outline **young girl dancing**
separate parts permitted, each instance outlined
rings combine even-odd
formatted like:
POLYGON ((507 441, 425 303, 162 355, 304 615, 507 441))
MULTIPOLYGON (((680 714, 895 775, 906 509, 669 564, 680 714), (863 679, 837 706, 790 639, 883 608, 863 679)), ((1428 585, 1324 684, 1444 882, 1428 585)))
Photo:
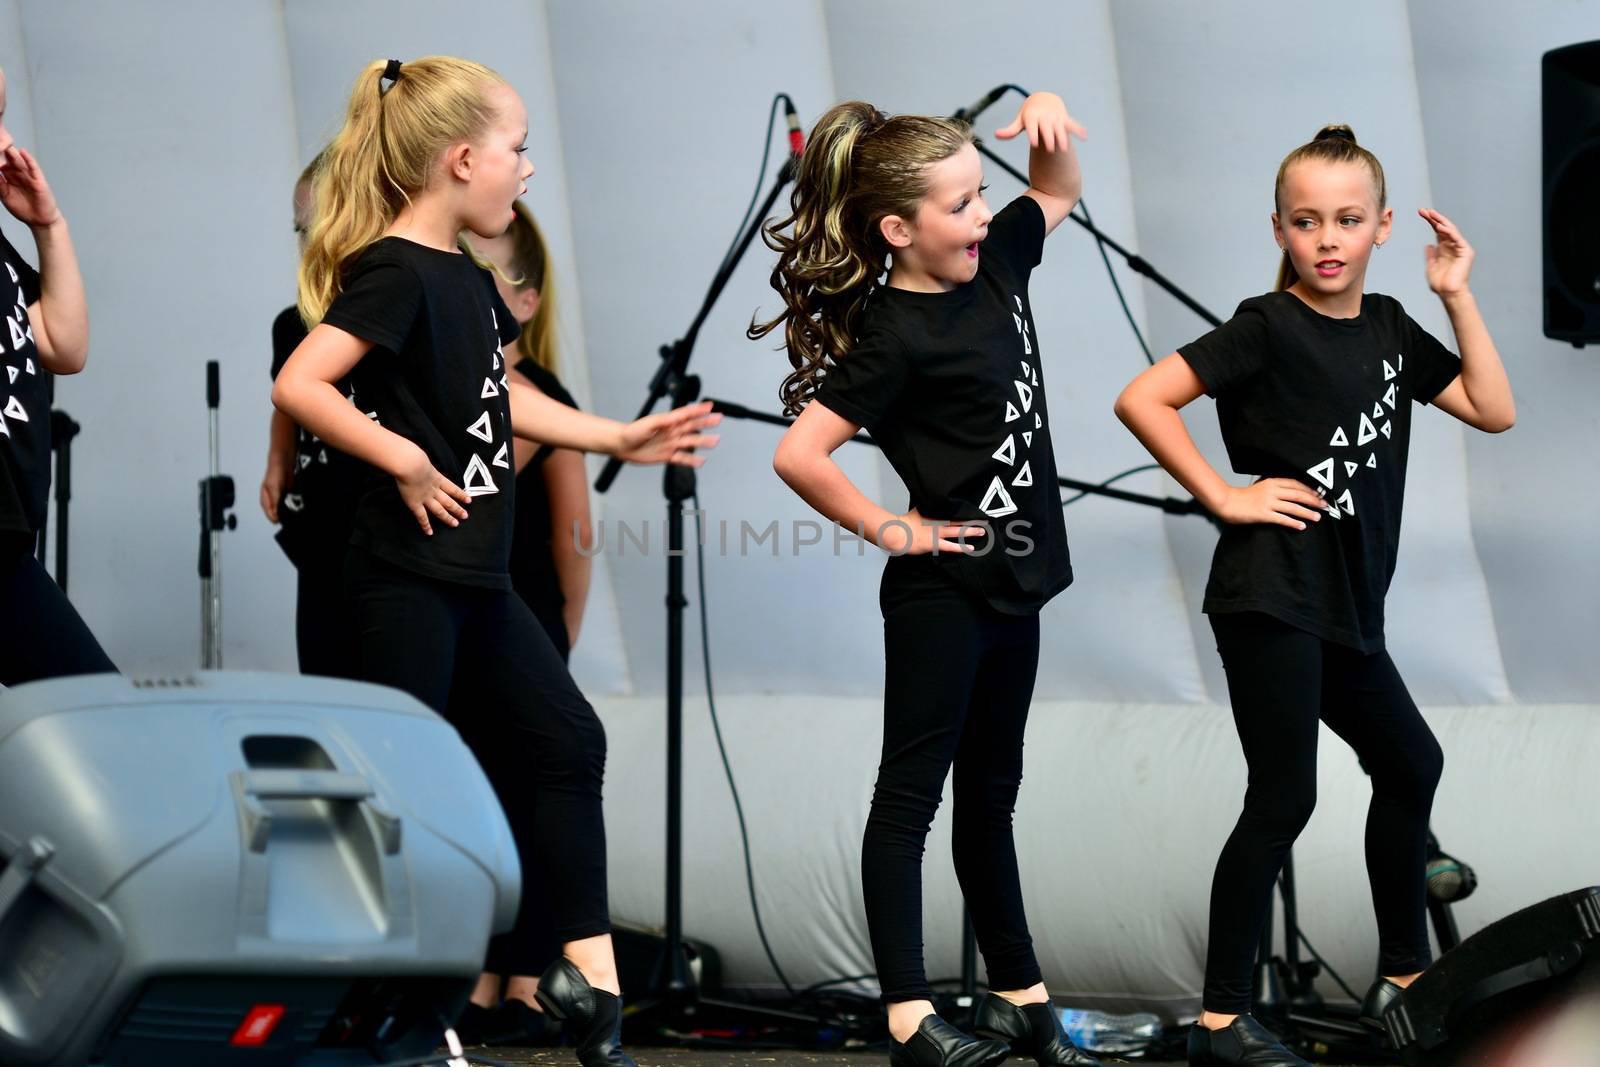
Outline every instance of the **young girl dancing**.
POLYGON ((821 514, 891 552, 879 595, 885 626, 886 676, 882 757, 863 844, 862 873, 868 926, 893 1040, 890 1061, 897 1067, 996 1064, 1014 1048, 1048 1065, 1096 1063, 1068 1042, 1044 987, 1023 911, 1011 819, 1022 772, 1022 744, 1039 652, 1039 609, 1071 580, 1040 359, 1026 286, 1046 238, 1076 204, 1082 180, 1070 136, 1083 134, 1056 95, 1031 95, 999 138, 1028 134, 1030 189, 994 215, 984 201, 980 159, 965 124, 918 116, 886 116, 864 102, 842 103, 822 117, 806 146, 788 217, 768 228, 768 243, 781 254, 771 279, 786 307, 776 318, 750 328, 755 338, 782 326, 792 367, 780 393, 787 411, 799 414, 774 457, 777 473, 821 514), (987 967, 990 992, 977 1013, 978 1041, 935 1016, 922 951, 921 863, 925 837, 954 765, 954 863, 987 967), (862 494, 830 456, 866 426, 910 491, 911 510, 898 516, 862 494))
POLYGON ((563 955, 543 974, 537 995, 546 1012, 567 1023, 585 1067, 632 1065, 619 1042, 621 1004, 609 929, 601 790, 605 752, 604 731, 529 609, 511 590, 507 567, 513 510, 512 435, 642 462, 702 463, 691 451, 717 442, 700 431, 717 421, 705 403, 623 424, 581 413, 509 380, 501 344, 516 336, 516 324, 485 271, 456 246, 460 230, 493 237, 506 230, 533 166, 524 158, 527 115, 519 96, 493 71, 464 59, 437 57, 372 63, 357 81, 344 124, 317 176, 315 219, 301 269, 301 312, 314 327, 278 375, 273 401, 302 427, 373 468, 374 484, 358 502, 345 578, 365 678, 405 690, 442 714, 456 674, 470 675, 490 700, 463 713, 512 725, 508 740, 534 784, 535 804, 507 811, 527 879, 542 878, 563 955), (348 377, 354 385, 354 403, 334 386, 348 377))
POLYGON ((1459 359, 1413 321, 1394 298, 1363 292, 1369 258, 1392 232, 1382 167, 1346 126, 1331 126, 1288 155, 1277 172, 1273 231, 1283 254, 1278 291, 1243 301, 1230 321, 1140 374, 1117 400, 1116 413, 1171 474, 1225 523, 1203 599, 1226 673, 1234 716, 1249 771, 1244 809, 1218 860, 1212 889, 1202 1017, 1189 1038, 1190 1064, 1304 1065, 1251 1016, 1252 964, 1281 862, 1314 809, 1319 718, 1354 749, 1371 776, 1373 795, 1366 826, 1366 858, 1381 947, 1380 973, 1361 1010, 1370 1025, 1431 960, 1425 917, 1425 843, 1432 799, 1443 757, 1384 647, 1384 600, 1396 562, 1413 402, 1433 405, 1477 429, 1499 433, 1514 423, 1514 399, 1498 353, 1467 285, 1474 252, 1454 224, 1434 210, 1419 211, 1439 240, 1427 249, 1427 281, 1444 305, 1462 355, 1459 359), (1203 393, 1213 397, 1233 470, 1257 479, 1244 489, 1227 484, 1195 448, 1178 412, 1203 393))
POLYGON ((80 616, 34 555, 39 530, 46 517, 51 455, 50 414, 47 374, 76 374, 84 368, 88 353, 89 327, 84 289, 69 228, 39 165, 29 152, 16 144, 4 123, 6 88, 4 72, 0 70, 0 205, 31 230, 40 264, 37 271, 0 234, 0 289, 12 306, 5 309, 6 328, 0 332, 4 369, 0 382, 0 542, 0 684, 8 686, 48 677, 115 671, 114 666, 80 616))

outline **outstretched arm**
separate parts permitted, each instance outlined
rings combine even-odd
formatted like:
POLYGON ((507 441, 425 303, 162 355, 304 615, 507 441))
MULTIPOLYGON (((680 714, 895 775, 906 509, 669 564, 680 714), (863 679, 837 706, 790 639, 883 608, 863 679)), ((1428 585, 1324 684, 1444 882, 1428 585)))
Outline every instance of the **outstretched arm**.
POLYGON ((648 416, 626 424, 569 407, 529 386, 511 380, 509 387, 513 435, 523 439, 581 451, 606 453, 634 463, 669 463, 699 467, 705 460, 693 450, 714 448, 720 436, 700 432, 721 423, 722 415, 712 413, 710 400, 683 406, 668 412, 648 416))

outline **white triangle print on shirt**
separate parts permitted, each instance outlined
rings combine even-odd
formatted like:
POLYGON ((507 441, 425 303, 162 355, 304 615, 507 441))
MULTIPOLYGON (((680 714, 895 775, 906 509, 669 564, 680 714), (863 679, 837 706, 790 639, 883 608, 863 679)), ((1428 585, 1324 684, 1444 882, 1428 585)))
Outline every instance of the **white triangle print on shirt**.
POLYGON ((1333 504, 1327 504, 1321 509, 1333 518, 1338 519, 1342 517, 1339 507, 1333 504))
POLYGON ((283 506, 288 510, 292 512, 300 512, 303 508, 303 499, 299 494, 289 493, 283 497, 283 506))
POLYGON ((1035 413, 1035 429, 1039 429, 1042 428, 1042 417, 1039 413, 1035 413))
POLYGON ((1386 359, 1383 363, 1384 380, 1388 381, 1396 377, 1397 372, 1386 359))
POLYGON ((26 422, 30 421, 28 416, 25 410, 15 396, 8 398, 3 412, 5 416, 22 422, 26 422))
POLYGON ((1033 480, 1031 472, 1031 462, 1025 461, 1021 469, 1011 484, 1017 487, 1029 487, 1033 485, 1033 480))
POLYGON ((1023 332, 1022 338, 1024 342, 1024 351, 1026 355, 1033 355, 1029 331, 1025 328, 1023 332))
MULTIPOLYGON (((25 359, 25 364, 24 368, 26 372, 31 375, 36 374, 34 363, 31 358, 25 359)), ((31 341, 31 331, 29 337, 31 341)))
POLYGON ((300 454, 298 458, 298 463, 299 469, 305 469, 311 464, 311 456, 308 454, 300 454))
POLYGON ((1016 505, 1005 489, 1000 477, 996 476, 992 481, 980 505, 980 510, 992 518, 999 518, 1013 513, 1018 510, 1016 505))
POLYGON ((1013 317, 1016 329, 1020 335, 1023 331, 1023 321, 1020 315, 1021 314, 1013 313, 1013 317))
POLYGON ((1331 446, 1340 447, 1346 446, 1350 443, 1342 427, 1338 427, 1329 442, 1331 446))
POLYGON ((1392 434, 1391 429, 1391 423, 1385 422, 1380 428, 1385 438, 1391 438, 1392 434))
POLYGON ((508 450, 508 444, 502 443, 492 462, 496 466, 503 468, 509 469, 509 463, 507 458, 508 450))
POLYGON ((7 369, 10 384, 15 382, 19 373, 20 373, 17 367, 13 366, 8 366, 7 369))
POLYGON ((329 458, 326 449, 320 449, 317 458, 317 463, 324 465, 328 464, 329 458))
POLYGON ((9 328, 12 346, 14 351, 20 351, 26 341, 26 337, 22 330, 14 319, 7 318, 7 323, 9 328))
POLYGON ((1334 459, 1330 457, 1306 470, 1321 484, 1329 488, 1333 486, 1334 466, 1334 459))
POLYGON ((1036 371, 1032 377, 1032 384, 1036 389, 1039 385, 1039 381, 1038 376, 1036 371))
POLYGON ((1347 478, 1353 476, 1359 468, 1359 464, 1357 462, 1346 460, 1344 464, 1347 474, 1347 478))
POLYGON ((1022 403, 1022 410, 1026 412, 1031 410, 1033 397, 1032 388, 1026 382, 1020 381, 1015 381, 1014 384, 1016 388, 1020 399, 1022 403))
POLYGON ((19 313, 19 319, 25 312, 26 301, 24 292, 19 285, 16 298, 16 307, 19 313))
POLYGON ((485 378, 480 397, 485 399, 495 397, 499 395, 499 390, 492 378, 485 378))
POLYGON ((1025 361, 1020 361, 1021 371, 1021 376, 1025 379, 1032 377, 1032 370, 1029 363, 1025 361))
POLYGON ((470 459, 463 478, 463 489, 471 496, 485 495, 498 493, 498 488, 489 469, 478 454, 474 454, 470 459))
POLYGON ((1384 417, 1384 414, 1381 402, 1375 402, 1373 412, 1373 418, 1380 419, 1384 417))
POLYGON ((1034 431, 1024 431, 1022 435, 1024 440, 1025 444, 1031 447, 1032 439, 1034 431))
POLYGON ((1006 404, 1005 417, 1005 422, 1008 423, 1015 421, 1021 417, 1021 414, 1013 404, 1008 401, 1006 404))
POLYGON ((1008 435, 1004 443, 992 454, 992 458, 996 459, 1008 465, 1014 465, 1016 454, 1014 435, 1008 435))
POLYGON ((1398 370, 1403 372, 1404 361, 1403 353, 1397 353, 1397 358, 1398 370))
POLYGON ((10 430, 3 417, 0 417, 0 434, 8 437, 12 436, 10 430))
POLYGON ((1367 415, 1363 413, 1360 417, 1357 438, 1357 445, 1365 445, 1376 437, 1376 429, 1367 415))
POLYGON ((1346 488, 1336 502, 1346 515, 1354 516, 1354 511, 1352 494, 1350 489, 1346 488))
POLYGON ((486 410, 474 423, 467 428, 467 432, 489 443, 493 443, 493 436, 490 413, 486 410))
POLYGON ((1391 383, 1383 397, 1383 402, 1388 405, 1393 410, 1396 405, 1396 398, 1397 392, 1395 383, 1391 383))
POLYGON ((493 366, 492 369, 496 371, 500 370, 501 366, 501 356, 499 351, 497 351, 494 356, 493 366))
POLYGON ((19 282, 20 279, 15 269, 10 263, 5 263, 11 282, 19 282))
POLYGON ((1377 465, 1376 458, 1376 453, 1370 453, 1364 465, 1369 468, 1376 469, 1377 465))

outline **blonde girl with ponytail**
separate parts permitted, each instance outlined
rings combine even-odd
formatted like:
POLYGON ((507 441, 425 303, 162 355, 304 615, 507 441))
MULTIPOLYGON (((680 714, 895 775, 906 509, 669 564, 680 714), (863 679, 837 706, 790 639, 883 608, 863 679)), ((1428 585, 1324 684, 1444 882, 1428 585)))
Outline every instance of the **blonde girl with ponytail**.
POLYGON ((997 137, 1028 137, 1030 189, 996 213, 985 202, 981 162, 966 125, 936 118, 884 114, 865 102, 842 103, 821 118, 805 149, 788 216, 767 229, 768 244, 780 255, 771 279, 784 310, 749 330, 754 338, 781 330, 791 369, 779 392, 786 411, 799 414, 773 460, 778 474, 822 515, 890 552, 881 587, 886 653, 883 753, 863 843, 862 879, 869 930, 889 1023, 893 1067, 970 1067, 1001 1062, 1014 1049, 1049 1067, 1097 1063, 1067 1040, 1043 983, 1024 915, 1011 823, 1022 767, 1022 743, 1039 653, 1038 610, 1072 579, 1058 493, 1040 348, 1028 298, 1028 281, 1045 241, 1077 202, 1082 179, 1071 139, 1084 133, 1055 94, 1038 93, 997 137), (954 861, 993 989, 980 1006, 973 1038, 935 1016, 923 961, 921 867, 924 839, 954 766, 954 861), (831 456, 863 427, 869 430, 910 491, 910 511, 897 514, 861 493, 831 456))
POLYGON ((434 56, 370 64, 356 81, 344 126, 329 146, 315 183, 315 216, 300 271, 300 311, 311 330, 276 378, 273 402, 299 425, 368 466, 367 488, 358 500, 344 578, 364 679, 399 688, 445 714, 455 676, 471 677, 486 698, 461 711, 464 729, 498 730, 521 773, 532 781, 534 804, 506 811, 528 879, 543 879, 563 955, 543 974, 536 997, 547 1013, 566 1024, 585 1067, 633 1065, 619 1045, 621 1005, 608 916, 602 793, 605 733, 530 610, 511 590, 507 571, 514 492, 512 438, 612 454, 634 462, 700 465, 694 449, 714 446, 709 405, 692 406, 625 424, 574 411, 508 378, 503 345, 516 338, 516 323, 484 270, 456 244, 463 229, 488 238, 504 232, 534 167, 526 160, 527 113, 517 93, 491 70, 469 60, 434 56), (349 377, 353 397, 335 387, 349 377))
POLYGON ((1413 405, 1432 405, 1478 430, 1499 433, 1514 423, 1514 402, 1504 367, 1467 284, 1474 252, 1455 225, 1435 210, 1418 210, 1438 243, 1426 247, 1426 277, 1452 324, 1460 358, 1413 321, 1396 299, 1364 291, 1368 263, 1394 230, 1382 165, 1347 126, 1329 126, 1284 158, 1275 180, 1272 232, 1283 253, 1275 291, 1242 301, 1231 320, 1159 362, 1130 383, 1116 402, 1116 413, 1170 473, 1225 523, 1203 599, 1227 677, 1234 718, 1250 773, 1243 811, 1218 860, 1212 888, 1202 1017, 1189 1036, 1190 1065, 1306 1066, 1250 1014, 1254 958, 1278 870, 1314 808, 1319 719, 1356 750, 1374 788, 1364 844, 1380 948, 1379 972, 1360 1010, 1362 1022, 1381 1030, 1384 1010, 1431 960, 1425 915, 1425 851, 1432 798, 1442 770, 1442 754, 1385 648, 1384 601, 1396 562, 1413 405), (1202 457, 1185 428, 1179 411, 1203 394, 1213 396, 1232 468, 1254 481, 1233 487, 1202 457))

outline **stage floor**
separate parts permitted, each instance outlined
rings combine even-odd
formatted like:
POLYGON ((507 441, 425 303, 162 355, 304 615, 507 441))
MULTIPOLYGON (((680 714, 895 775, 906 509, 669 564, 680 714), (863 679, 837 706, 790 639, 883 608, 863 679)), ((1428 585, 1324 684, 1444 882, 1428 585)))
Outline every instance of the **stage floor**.
MULTIPOLYGON (((632 1046, 627 1049, 641 1067, 882 1067, 889 1062, 885 1053, 823 1053, 800 1051, 714 1051, 686 1049, 660 1049, 632 1046)), ((571 1067, 576 1061, 570 1049, 551 1050, 484 1049, 485 1055, 508 1064, 571 1067)), ((1142 1067, 1181 1067, 1177 1062, 1161 1063, 1141 1061, 1142 1067)), ((1031 1060, 1013 1058, 1009 1063, 1022 1067, 1031 1067, 1031 1060)))

